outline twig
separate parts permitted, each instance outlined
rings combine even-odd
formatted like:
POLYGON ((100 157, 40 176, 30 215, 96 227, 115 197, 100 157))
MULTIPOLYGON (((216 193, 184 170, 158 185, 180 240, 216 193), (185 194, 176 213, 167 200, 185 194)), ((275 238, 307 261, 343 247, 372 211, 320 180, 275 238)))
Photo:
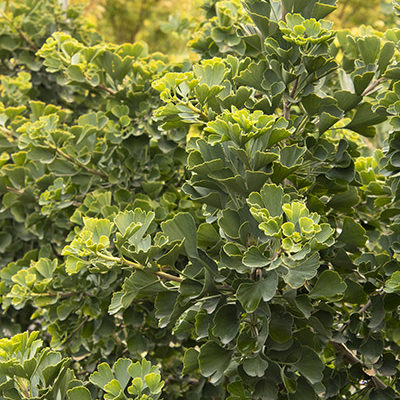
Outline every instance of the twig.
MULTIPOLYGON (((331 341, 331 343, 337 352, 341 353, 343 355, 344 359, 348 361, 351 365, 359 363, 362 367, 365 367, 361 360, 350 351, 344 344, 338 343, 331 341)), ((370 379, 373 383, 377 389, 386 389, 387 385, 379 378, 375 376, 370 376, 370 379)))
POLYGON ((371 93, 376 89, 378 85, 384 81, 386 79, 383 77, 380 78, 374 81, 362 92, 361 96, 365 96, 371 93))
POLYGON ((65 341, 64 343, 68 342, 72 337, 72 336, 80 330, 87 321, 88 321, 89 317, 85 317, 79 325, 71 332, 69 336, 65 341))
POLYGON ((101 83, 96 86, 98 87, 112 95, 114 95, 117 93, 103 84, 101 83))
MULTIPOLYGON (((97 256, 104 259, 108 261, 125 264, 139 270, 145 270, 144 266, 135 262, 128 260, 123 257, 116 257, 100 253, 101 252, 96 252, 97 256)), ((180 283, 183 282, 183 278, 161 271, 154 271, 148 270, 160 278, 165 280, 172 281, 180 283)), ((216 285, 216 288, 220 290, 227 290, 231 291, 234 289, 229 285, 224 284, 220 285, 216 285)))
POLYGON ((19 190, 14 188, 10 186, 6 186, 7 190, 10 192, 20 195, 21 195, 25 192, 23 190, 19 190))
POLYGON ((78 161, 74 159, 62 150, 56 146, 50 143, 46 143, 50 148, 54 150, 60 155, 68 161, 91 173, 103 178, 107 177, 103 172, 90 168, 78 161))
POLYGON ((0 130, 8 139, 15 140, 17 138, 11 130, 5 127, 1 126, 0 125, 0 130))
MULTIPOLYGON (((102 172, 88 167, 80 162, 74 159, 62 150, 56 146, 48 142, 44 143, 53 150, 55 151, 65 159, 70 162, 77 165, 81 168, 91 173, 103 178, 107 178, 107 175, 106 175, 102 172)), ((1 131, 8 137, 12 139, 16 138, 12 131, 4 127, 0 127, 0 131, 1 131)))
POLYGON ((179 101, 181 102, 179 103, 187 107, 191 110, 199 115, 204 121, 208 121, 209 120, 207 115, 202 111, 194 106, 190 101, 186 102, 179 101))
MULTIPOLYGON (((162 279, 173 281, 181 283, 183 280, 183 278, 172 275, 173 274, 166 273, 162 271, 153 272, 162 279)), ((123 257, 122 258, 121 260, 126 264, 134 267, 134 268, 143 270, 144 268, 143 266, 139 264, 128 260, 123 257)))
MULTIPOLYGON (((290 113, 291 105, 290 101, 284 101, 283 106, 283 115, 286 120, 289 120, 290 116, 290 113)), ((289 96, 292 98, 293 98, 296 92, 298 86, 299 80, 299 76, 297 76, 295 80, 292 88, 289 92, 289 96)))
POLYGON ((282 5, 282 15, 281 20, 285 22, 286 22, 286 18, 287 12, 286 8, 282 5))
POLYGON ((181 283, 184 280, 180 277, 177 277, 171 274, 166 273, 161 271, 158 271, 154 273, 161 278, 164 279, 181 283))
MULTIPOLYGON (((361 308, 360 309, 357 313, 359 314, 363 314, 372 304, 371 300, 367 300, 369 301, 361 308)), ((350 320, 343 324, 339 330, 339 332, 343 332, 348 326, 350 322, 350 320)))
MULTIPOLYGON (((96 253, 97 256, 106 260, 118 263, 122 263, 133 267, 136 269, 143 270, 145 269, 145 267, 135 262, 125 259, 127 258, 121 257, 122 258, 118 257, 111 256, 97 252, 96 253)), ((179 277, 160 271, 150 271, 162 279, 178 282, 182 282, 183 278, 179 277)))
POLYGON ((370 299, 368 301, 358 312, 360 314, 364 313, 371 305, 372 303, 370 299))
POLYGON ((297 76, 295 80, 292 88, 289 94, 290 94, 291 97, 294 97, 295 94, 298 86, 299 80, 299 76, 297 76))
POLYGON ((284 101, 283 104, 283 117, 287 120, 289 120, 290 114, 290 107, 287 101, 284 101))
POLYGON ((95 296, 89 293, 85 292, 76 292, 71 291, 67 292, 53 292, 35 293, 31 293, 29 294, 35 297, 53 297, 66 298, 79 295, 83 295, 82 294, 89 297, 95 297, 95 296))
POLYGON ((37 52, 39 49, 31 39, 27 37, 21 29, 22 28, 17 27, 13 27, 17 30, 18 33, 24 41, 32 47, 35 52, 37 52))
POLYGON ((35 43, 28 37, 25 34, 20 27, 15 26, 15 25, 11 19, 2 11, 0 11, 2 16, 9 24, 12 28, 16 30, 20 37, 36 52, 39 50, 39 46, 38 48, 35 43))

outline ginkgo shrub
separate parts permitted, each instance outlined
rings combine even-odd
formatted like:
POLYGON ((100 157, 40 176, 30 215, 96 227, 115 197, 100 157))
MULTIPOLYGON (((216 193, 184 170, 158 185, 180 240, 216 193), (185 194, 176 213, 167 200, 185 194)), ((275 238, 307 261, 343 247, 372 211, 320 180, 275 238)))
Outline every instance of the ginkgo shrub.
MULTIPOLYGON (((165 54, 149 53, 144 43, 116 45, 102 41, 74 8, 62 10, 56 0, 9 2, 1 11, 0 189, 2 196, 0 239, 1 271, 0 397, 6 399, 244 399, 394 399, 399 396, 400 214, 400 124, 400 30, 394 28, 378 34, 366 27, 361 36, 351 36, 348 31, 334 31, 328 19, 336 1, 209 0, 204 2, 205 17, 188 46, 199 55, 198 63, 172 63, 165 54)), ((400 11, 400 4, 394 1, 394 11, 400 11)))

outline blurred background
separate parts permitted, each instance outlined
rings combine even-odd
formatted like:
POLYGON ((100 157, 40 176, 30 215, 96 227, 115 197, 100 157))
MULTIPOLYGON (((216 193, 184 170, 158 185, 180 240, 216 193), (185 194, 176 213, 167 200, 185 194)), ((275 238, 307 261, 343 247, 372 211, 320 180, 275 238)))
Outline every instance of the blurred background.
MULTIPOLYGON (((73 4, 82 4, 85 10, 86 17, 94 24, 105 39, 116 43, 131 42, 137 40, 143 40, 148 43, 152 51, 160 51, 178 56, 186 53, 186 45, 193 27, 201 21, 202 15, 200 7, 203 0, 61 0, 73 4)), ((334 20, 336 29, 345 28, 358 30, 362 29, 361 25, 370 25, 376 30, 381 30, 394 22, 391 0, 339 0, 337 9, 329 19, 334 20)))
POLYGON ((136 40, 145 40, 152 51, 158 51, 177 55, 185 52, 186 45, 193 27, 199 22, 202 15, 200 6, 203 0, 69 0, 70 4, 82 5, 85 10, 84 14, 97 28, 97 30, 106 40, 117 43, 132 42, 136 40))

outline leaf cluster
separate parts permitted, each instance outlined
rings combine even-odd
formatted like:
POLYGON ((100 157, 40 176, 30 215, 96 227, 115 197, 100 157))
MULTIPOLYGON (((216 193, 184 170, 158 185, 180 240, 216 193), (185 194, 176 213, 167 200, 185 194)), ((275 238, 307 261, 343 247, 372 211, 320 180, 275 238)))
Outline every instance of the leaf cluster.
MULTIPOLYGON (((20 32, 41 49, 31 49, 42 75, 62 88, 58 93, 50 84, 48 97, 36 89, 35 70, 20 68, 18 46, 6 57, 7 68, 1 77, 0 132, 0 191, 2 195, 0 242, 3 264, 0 274, 2 325, 0 388, 3 398, 144 399, 181 399, 389 399, 399 397, 399 311, 400 299, 399 114, 400 110, 399 31, 395 27, 380 35, 353 36, 347 31, 334 32, 324 19, 336 8, 334 0, 254 0, 238 1, 210 0, 203 3, 207 19, 198 29, 190 45, 200 54, 199 62, 174 64, 165 55, 149 53, 144 43, 116 45, 100 41, 86 41, 80 35, 62 30, 40 39, 14 28, 8 18, 1 21, 5 29, 19 35, 19 47, 30 45, 20 32)), ((30 10, 5 10, 33 19, 35 7, 30 10)))

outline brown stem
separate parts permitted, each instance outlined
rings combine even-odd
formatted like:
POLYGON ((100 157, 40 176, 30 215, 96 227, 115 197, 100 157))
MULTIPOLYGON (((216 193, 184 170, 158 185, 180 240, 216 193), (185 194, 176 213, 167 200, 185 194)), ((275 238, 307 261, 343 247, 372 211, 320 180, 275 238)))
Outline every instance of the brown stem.
POLYGON ((1 10, 1 14, 3 18, 7 21, 12 28, 16 30, 20 37, 21 37, 36 53, 39 49, 33 41, 28 37, 26 35, 22 30, 20 27, 15 26, 15 25, 11 19, 2 11, 1 10))
POLYGON ((166 273, 161 271, 158 271, 154 273, 161 278, 164 279, 172 281, 179 282, 179 283, 183 281, 184 280, 180 277, 175 276, 171 274, 166 273))
POLYGON ((101 82, 98 86, 98 87, 112 95, 114 95, 117 93, 103 84, 101 82))
POLYGON ((362 92, 361 96, 365 96, 371 93, 376 89, 378 85, 384 81, 386 79, 383 77, 380 78, 374 81, 362 92))
POLYGON ((290 116, 290 107, 288 102, 286 101, 284 101, 283 106, 283 117, 287 120, 289 120, 290 116))
MULTIPOLYGON (((103 254, 99 252, 95 252, 97 256, 106 260, 118 263, 123 263, 136 269, 143 270, 146 268, 144 266, 133 261, 128 260, 124 257, 120 258, 103 254)), ((162 279, 176 282, 181 283, 183 280, 183 278, 161 271, 156 271, 153 273, 162 279)), ((216 285, 217 289, 224 290, 232 290, 232 287, 228 285, 216 285)))
POLYGON ((93 297, 95 296, 91 294, 86 292, 76 292, 71 291, 67 292, 55 292, 35 293, 31 293, 31 295, 39 297, 45 296, 43 297, 53 297, 66 298, 79 295, 83 295, 82 294, 89 297, 93 297))
POLYGON ((189 101, 186 103, 182 102, 182 104, 188 107, 189 109, 198 114, 202 117, 203 120, 208 121, 208 117, 204 112, 197 108, 191 103, 189 101))
MULTIPOLYGON (((351 365, 359 363, 362 367, 365 367, 361 360, 348 349, 344 344, 338 343, 331 341, 331 343, 337 352, 342 354, 345 361, 346 360, 351 365)), ((370 379, 373 383, 377 389, 386 389, 387 385, 379 378, 375 376, 370 376, 370 379)))
POLYGON ((216 288, 220 290, 224 290, 233 291, 233 290, 232 286, 225 284, 221 285, 216 285, 216 288))
MULTIPOLYGON (((286 120, 289 120, 290 118, 290 113, 291 105, 290 100, 288 101, 284 101, 283 104, 283 115, 286 120)), ((299 80, 299 76, 297 76, 294 82, 293 86, 289 92, 289 96, 292 98, 293 98, 295 94, 298 87, 299 80)))
POLYGON ((290 91, 289 96, 293 98, 296 92, 298 86, 299 80, 299 76, 297 76, 294 82, 292 89, 290 91))
POLYGON ((80 330, 87 321, 88 321, 89 317, 85 317, 79 325, 71 332, 67 338, 64 343, 68 342, 71 338, 72 340, 72 336, 80 330))
MULTIPOLYGON (((179 283, 183 281, 183 278, 175 276, 171 274, 161 271, 153 272, 162 279, 178 282, 180 282, 179 283)), ((121 261, 130 266, 134 267, 135 269, 139 269, 143 270, 145 268, 141 265, 126 259, 126 258, 123 257, 120 259, 116 257, 109 257, 110 260, 113 259, 116 261, 121 261)))
POLYGON ((17 138, 11 130, 5 127, 1 127, 0 125, 0 130, 8 139, 15 140, 17 138))
POLYGON ((56 146, 49 143, 47 143, 47 144, 50 148, 54 150, 60 155, 68 161, 79 166, 81 168, 91 173, 103 178, 104 178, 108 177, 103 173, 94 169, 90 168, 76 160, 75 160, 70 156, 62 150, 56 146))
POLYGON ((371 300, 367 300, 369 301, 357 312, 360 314, 364 313, 371 305, 372 304, 371 300))
POLYGON ((84 376, 92 373, 94 371, 85 370, 81 370, 83 371, 75 371, 75 375, 78 376, 84 376))
POLYGON ((20 36, 26 43, 32 47, 35 52, 37 52, 39 49, 31 39, 27 37, 21 29, 22 28, 16 27, 15 28, 20 36))
POLYGON ((285 22, 286 22, 286 18, 287 12, 286 8, 282 5, 282 15, 281 20, 285 22))
POLYGON ((7 190, 10 192, 20 195, 21 195, 25 192, 23 190, 19 190, 14 188, 10 186, 6 186, 7 190))
MULTIPOLYGON (((46 142, 46 145, 50 147, 50 148, 54 150, 65 159, 70 162, 77 165, 81 168, 92 174, 94 174, 102 178, 107 178, 107 177, 103 172, 90 168, 76 160, 75 160, 70 156, 62 150, 56 146, 50 143, 46 142)), ((0 127, 0 131, 1 131, 8 137, 12 139, 16 138, 12 131, 4 127, 0 127)), ((106 89, 111 91, 111 89, 106 88, 106 89)), ((8 190, 12 191, 11 189, 8 190)))

